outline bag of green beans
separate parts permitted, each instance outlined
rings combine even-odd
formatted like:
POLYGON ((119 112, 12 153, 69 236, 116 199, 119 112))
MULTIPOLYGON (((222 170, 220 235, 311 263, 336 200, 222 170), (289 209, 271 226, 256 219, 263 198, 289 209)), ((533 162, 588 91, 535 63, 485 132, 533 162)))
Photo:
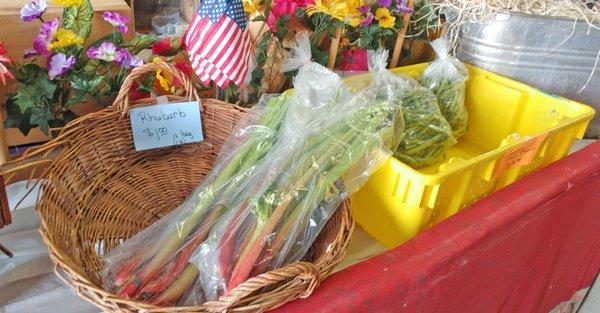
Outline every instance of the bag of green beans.
POLYGON ((450 56, 450 48, 448 40, 443 37, 432 42, 431 45, 437 55, 437 59, 428 66, 424 72, 420 80, 421 84, 433 92, 437 97, 440 109, 443 115, 449 123, 452 129, 454 135, 457 139, 467 131, 468 113, 465 106, 465 96, 466 82, 468 79, 468 72, 465 66, 457 59, 450 56))
POLYGON ((416 80, 404 75, 394 74, 386 69, 387 52, 377 51, 378 52, 369 51, 369 66, 373 76, 388 80, 390 88, 393 88, 401 99, 403 116, 405 125, 403 136, 399 146, 394 154, 397 159, 414 168, 422 168, 433 164, 441 160, 446 152, 456 141, 449 124, 438 108, 438 101, 433 93, 419 84, 416 80))

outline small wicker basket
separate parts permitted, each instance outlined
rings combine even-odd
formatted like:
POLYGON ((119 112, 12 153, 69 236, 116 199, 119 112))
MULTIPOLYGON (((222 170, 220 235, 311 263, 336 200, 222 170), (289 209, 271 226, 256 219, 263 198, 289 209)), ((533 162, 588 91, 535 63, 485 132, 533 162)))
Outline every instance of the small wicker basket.
MULTIPOLYGON (((17 171, 47 163, 43 193, 37 207, 42 221, 41 234, 48 247, 58 275, 67 283, 73 286, 81 297, 107 312, 261 312, 280 306, 299 297, 308 297, 319 284, 342 259, 354 227, 347 201, 342 204, 317 238, 303 262, 294 263, 247 280, 219 300, 195 307, 157 307, 133 300, 123 299, 102 289, 100 272, 102 255, 119 244, 122 239, 129 238, 176 208, 202 180, 211 169, 223 144, 247 109, 214 100, 202 99, 202 115, 205 139, 202 143, 157 150, 138 152, 134 149, 130 125, 128 92, 132 83, 141 75, 159 70, 170 72, 187 86, 190 82, 181 72, 166 63, 145 65, 135 69, 123 84, 121 92, 112 106, 102 111, 87 115, 67 125, 56 139, 31 152, 26 153, 8 173, 17 171), (52 160, 43 159, 52 151, 60 148, 58 156, 52 160), (26 163, 27 159, 40 158, 37 162, 26 163)), ((171 97, 171 100, 186 100, 197 96, 192 87, 186 87, 187 97, 171 97)), ((156 103, 156 99, 146 99, 131 106, 144 106, 156 103)))

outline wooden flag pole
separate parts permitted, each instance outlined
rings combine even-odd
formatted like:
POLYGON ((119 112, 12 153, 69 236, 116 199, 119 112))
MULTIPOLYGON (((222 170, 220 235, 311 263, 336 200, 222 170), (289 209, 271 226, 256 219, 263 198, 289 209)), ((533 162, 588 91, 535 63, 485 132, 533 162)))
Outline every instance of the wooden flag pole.
MULTIPOLYGON (((406 12, 403 15, 403 19, 402 28, 398 32, 391 60, 389 64, 389 68, 396 68, 398 65, 405 37, 407 33, 410 22, 410 20, 412 13, 406 12)), ((414 0, 408 0, 407 5, 409 8, 414 9, 414 0)))

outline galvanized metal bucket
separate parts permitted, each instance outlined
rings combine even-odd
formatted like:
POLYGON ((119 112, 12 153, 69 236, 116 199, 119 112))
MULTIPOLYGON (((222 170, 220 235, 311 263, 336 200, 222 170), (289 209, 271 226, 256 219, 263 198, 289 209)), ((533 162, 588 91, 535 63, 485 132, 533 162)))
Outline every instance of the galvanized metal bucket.
MULTIPOLYGON (((462 27, 457 55, 463 61, 541 89, 546 92, 572 99, 593 106, 596 110, 600 110, 600 30, 592 28, 584 21, 513 13, 509 14, 496 14, 492 21, 484 23, 467 23, 462 27)), ((586 136, 590 138, 600 138, 600 119, 597 115, 590 125, 586 136)))

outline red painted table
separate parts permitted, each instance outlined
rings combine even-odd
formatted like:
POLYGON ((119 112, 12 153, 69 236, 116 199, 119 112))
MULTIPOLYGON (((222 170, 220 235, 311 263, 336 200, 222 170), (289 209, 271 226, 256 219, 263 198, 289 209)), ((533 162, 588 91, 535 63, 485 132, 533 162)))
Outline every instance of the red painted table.
POLYGON ((310 298, 295 301, 279 309, 279 312, 438 312, 443 313, 464 312, 548 312, 564 301, 568 301, 575 292, 591 285, 600 268, 600 141, 546 168, 531 175, 488 197, 394 250, 355 265, 333 275, 322 284, 310 298))

